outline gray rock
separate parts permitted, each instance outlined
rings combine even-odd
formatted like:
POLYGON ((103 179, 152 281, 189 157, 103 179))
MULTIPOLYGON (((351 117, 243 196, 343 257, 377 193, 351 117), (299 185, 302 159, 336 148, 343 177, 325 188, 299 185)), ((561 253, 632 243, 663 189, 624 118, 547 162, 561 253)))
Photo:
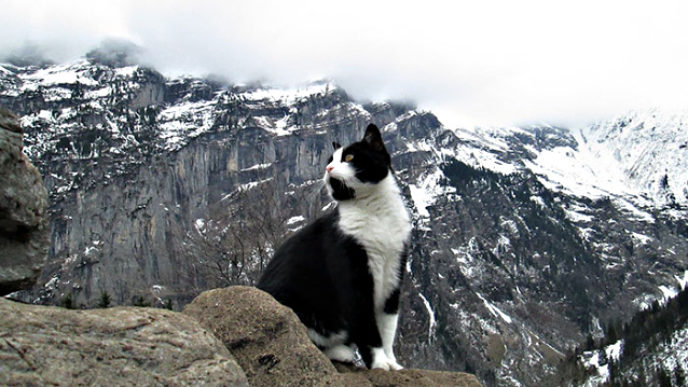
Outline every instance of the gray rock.
POLYGON ((28 305, 0 299, 0 333, 0 385, 179 385, 248 386, 246 377, 232 356, 217 338, 199 326, 196 321, 182 314, 161 309, 124 307, 82 311, 77 311, 54 307, 28 305))
POLYGON ((18 122, 18 117, 13 113, 9 110, 3 107, 0 107, 0 127, 16 133, 22 133, 22 129, 18 122))
POLYGON ((15 116, 5 109, 0 109, 0 281, 0 295, 33 286, 46 260, 49 240, 49 220, 47 215, 48 195, 41 175, 22 152, 23 145, 21 131, 14 129, 19 127, 15 116))

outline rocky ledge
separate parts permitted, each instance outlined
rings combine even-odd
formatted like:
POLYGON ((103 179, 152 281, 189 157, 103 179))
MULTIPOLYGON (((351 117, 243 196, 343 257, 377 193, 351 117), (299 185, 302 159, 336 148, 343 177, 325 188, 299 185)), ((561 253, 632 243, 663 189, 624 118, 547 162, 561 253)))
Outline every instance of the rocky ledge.
POLYGON ((180 313, 160 309, 128 307, 77 311, 55 307, 28 305, 0 299, 0 385, 171 385, 298 386, 481 386, 475 377, 469 374, 419 370, 386 371, 368 370, 342 365, 334 366, 308 339, 305 328, 291 309, 283 306, 266 293, 252 287, 232 287, 208 291, 200 295, 180 313))
POLYGON ((71 310, 55 307, 28 305, 0 299, 0 385, 248 385, 244 373, 220 341, 204 329, 191 317, 161 309, 126 307, 91 310, 71 310))

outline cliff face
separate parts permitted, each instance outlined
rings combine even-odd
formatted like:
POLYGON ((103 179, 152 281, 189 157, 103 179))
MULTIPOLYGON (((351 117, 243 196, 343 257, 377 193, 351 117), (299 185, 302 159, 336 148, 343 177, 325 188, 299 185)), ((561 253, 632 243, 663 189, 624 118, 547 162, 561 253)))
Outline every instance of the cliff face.
MULTIPOLYGON (((14 295, 31 302, 56 303, 70 293, 77 304, 93 306, 104 291, 118 304, 131 304, 138 296, 159 305, 169 300, 178 310, 202 290, 232 284, 252 284, 269 258, 274 244, 331 205, 319 181, 333 142, 348 143, 359 138, 370 121, 380 126, 415 222, 412 252, 406 271, 398 344, 400 361, 407 367, 473 371, 487 384, 538 384, 544 374, 552 373, 565 351, 612 319, 624 319, 672 290, 688 269, 688 232, 681 166, 665 165, 666 172, 632 174, 631 169, 652 169, 652 152, 614 157, 614 170, 599 161, 605 146, 615 150, 635 141, 666 143, 665 137, 645 138, 643 128, 618 136, 619 121, 596 125, 581 133, 550 127, 461 130, 444 128, 435 115, 398 103, 359 104, 331 83, 318 83, 296 90, 230 86, 195 78, 168 79, 147 68, 100 63, 91 59, 64 65, 37 67, 1 66, 0 103, 18 112, 27 135, 26 153, 40 169, 50 192, 51 234, 50 262, 33 291, 14 295), (639 180, 651 187, 636 187, 639 180)), ((688 137, 671 140, 679 145, 668 150, 681 160, 687 150, 679 147, 688 137)), ((680 121, 664 120, 667 134, 680 121)), ((634 121, 651 120, 636 114, 634 121)))
POLYGON ((23 289, 32 289, 47 258, 48 241, 49 237, 48 196, 40 174, 36 168, 22 152, 23 146, 23 133, 16 116, 5 108, 0 107, 0 295, 23 289))

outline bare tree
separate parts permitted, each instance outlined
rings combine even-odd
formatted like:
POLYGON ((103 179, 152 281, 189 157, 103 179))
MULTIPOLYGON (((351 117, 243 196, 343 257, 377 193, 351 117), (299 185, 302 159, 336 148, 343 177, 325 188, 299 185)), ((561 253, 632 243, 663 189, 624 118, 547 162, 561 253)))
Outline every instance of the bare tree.
POLYGON ((289 228, 289 220, 304 213, 308 200, 306 190, 298 189, 289 193, 290 197, 272 180, 266 180, 261 182, 243 186, 209 207, 207 219, 197 221, 190 227, 179 226, 175 233, 182 239, 186 278, 192 287, 198 290, 239 284, 248 285, 254 284, 271 258, 275 249, 293 230, 289 228))

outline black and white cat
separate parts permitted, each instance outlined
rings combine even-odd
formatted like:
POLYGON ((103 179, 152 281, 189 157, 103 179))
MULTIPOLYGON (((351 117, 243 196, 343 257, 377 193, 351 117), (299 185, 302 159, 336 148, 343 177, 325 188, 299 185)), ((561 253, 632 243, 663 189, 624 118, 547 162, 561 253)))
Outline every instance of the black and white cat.
POLYGON ((356 344, 367 367, 394 370, 403 368, 397 363, 393 350, 393 343, 397 327, 400 288, 411 230, 410 219, 391 169, 391 160, 377 127, 372 124, 367 127, 363 140, 344 147, 334 143, 335 150, 327 165, 324 180, 330 194, 338 203, 336 208, 294 234, 277 250, 273 259, 265 270, 257 286, 274 296, 279 302, 292 308, 308 329, 309 337, 330 359, 345 362, 353 362, 355 353, 352 345, 356 344))

